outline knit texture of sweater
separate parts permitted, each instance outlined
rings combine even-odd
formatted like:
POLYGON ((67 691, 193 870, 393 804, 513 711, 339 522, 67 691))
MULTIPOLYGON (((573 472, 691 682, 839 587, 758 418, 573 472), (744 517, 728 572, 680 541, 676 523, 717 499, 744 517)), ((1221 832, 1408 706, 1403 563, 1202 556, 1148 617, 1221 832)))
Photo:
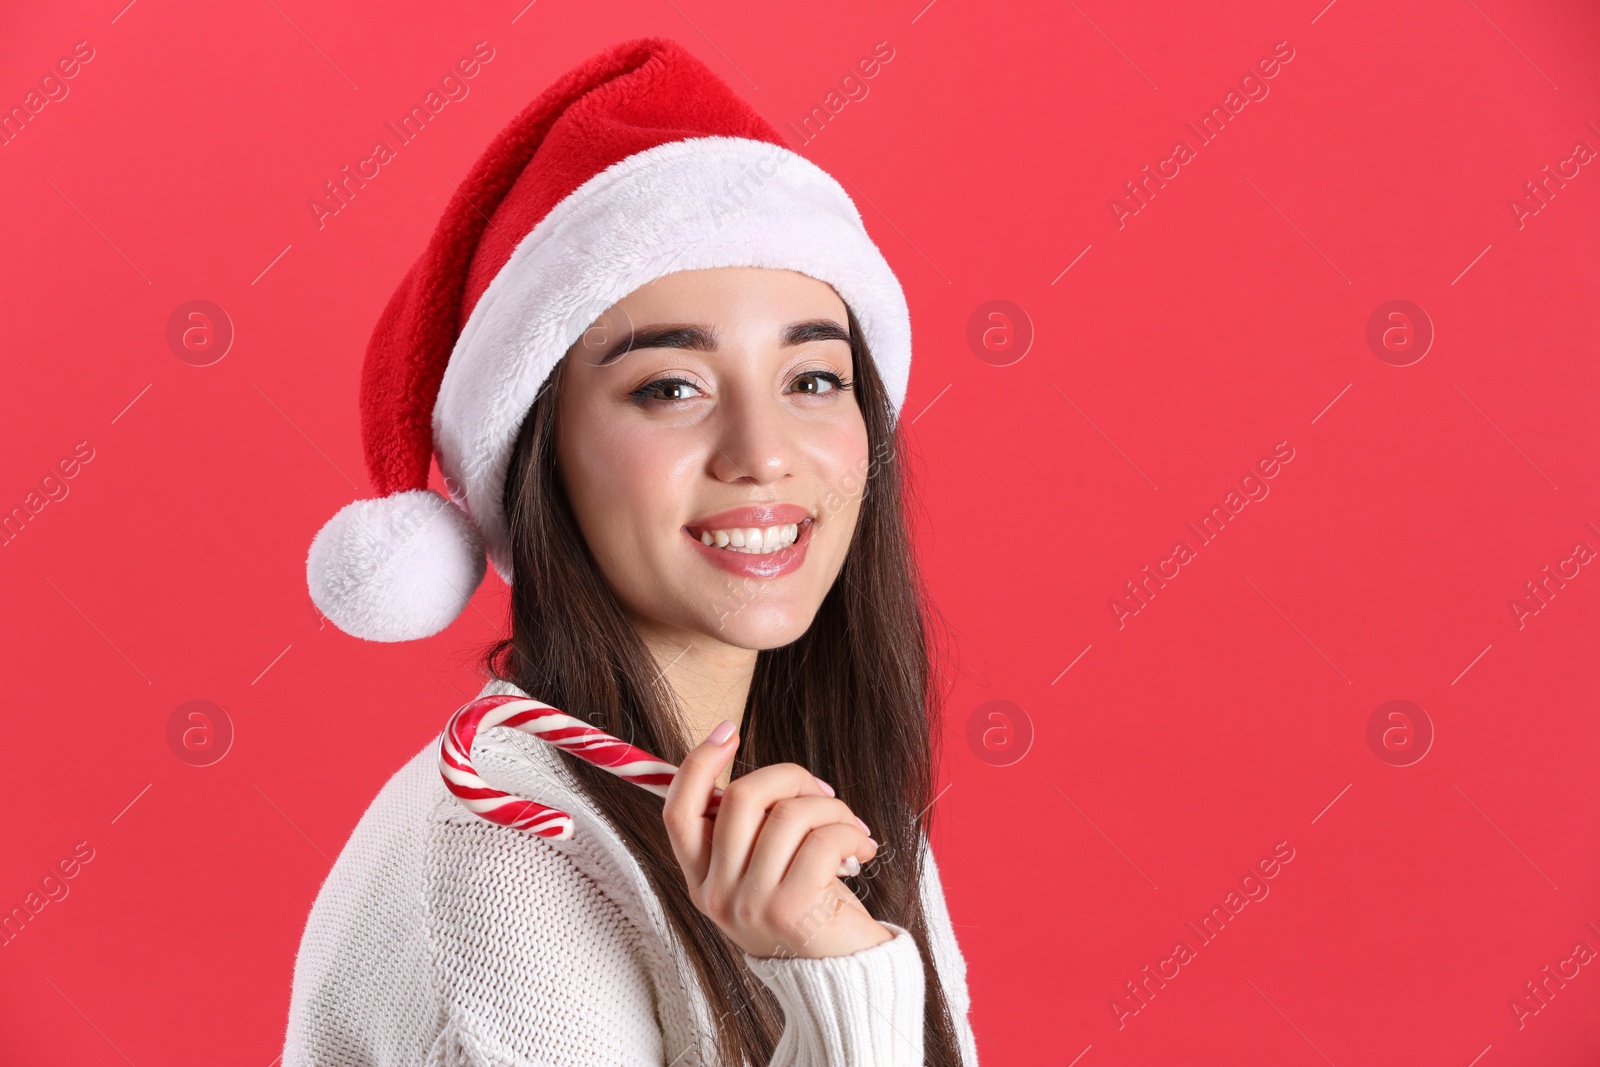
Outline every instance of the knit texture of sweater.
MULTIPOLYGON (((499 726, 479 733, 471 754, 478 773, 494 786, 572 814, 575 834, 567 840, 547 840, 489 822, 466 810, 446 791, 439 772, 437 741, 431 742, 388 780, 357 824, 315 898, 296 956, 282 1067, 573 1067, 580 1065, 682 1067, 715 1065, 714 1017, 686 948, 626 843, 585 797, 552 745, 499 726)), ((783 1008, 785 1026, 769 1067, 910 1067, 923 1065, 926 974, 921 956, 908 930, 885 922, 892 940, 843 956, 822 959, 743 957, 783 1008)), ((965 970, 931 849, 924 837, 922 895, 932 953, 959 1037, 963 1067, 977 1067, 965 970)), ((490 680, 481 694, 528 695, 508 682, 490 680)))

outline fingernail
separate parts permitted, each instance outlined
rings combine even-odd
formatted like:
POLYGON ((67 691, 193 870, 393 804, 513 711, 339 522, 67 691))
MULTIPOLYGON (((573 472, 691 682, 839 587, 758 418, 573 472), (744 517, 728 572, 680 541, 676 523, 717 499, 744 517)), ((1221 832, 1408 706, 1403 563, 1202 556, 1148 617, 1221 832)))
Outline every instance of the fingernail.
POLYGON ((720 745, 724 743, 731 737, 735 730, 734 723, 725 720, 718 724, 707 738, 712 745, 720 745))
POLYGON ((858 817, 855 818, 864 833, 868 834, 870 840, 870 830, 866 823, 858 817))
POLYGON ((814 776, 814 779, 818 786, 830 797, 836 796, 836 791, 830 784, 823 780, 814 776))
POLYGON ((878 842, 873 838, 869 834, 868 840, 875 848, 878 847, 878 842))

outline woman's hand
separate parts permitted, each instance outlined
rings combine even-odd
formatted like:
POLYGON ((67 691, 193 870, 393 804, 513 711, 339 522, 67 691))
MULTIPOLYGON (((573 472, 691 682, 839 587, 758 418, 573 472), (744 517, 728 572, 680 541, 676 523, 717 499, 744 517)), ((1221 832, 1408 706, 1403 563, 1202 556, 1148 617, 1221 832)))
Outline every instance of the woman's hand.
POLYGON ((733 781, 723 794, 714 820, 704 817, 716 779, 731 760, 739 742, 730 724, 723 724, 720 744, 716 730, 687 756, 667 791, 663 816, 677 858, 696 906, 714 921, 732 941, 754 957, 820 958, 845 955, 891 940, 892 932, 875 920, 837 874, 841 861, 852 855, 864 864, 878 852, 863 822, 803 767, 790 762, 762 767, 733 781))

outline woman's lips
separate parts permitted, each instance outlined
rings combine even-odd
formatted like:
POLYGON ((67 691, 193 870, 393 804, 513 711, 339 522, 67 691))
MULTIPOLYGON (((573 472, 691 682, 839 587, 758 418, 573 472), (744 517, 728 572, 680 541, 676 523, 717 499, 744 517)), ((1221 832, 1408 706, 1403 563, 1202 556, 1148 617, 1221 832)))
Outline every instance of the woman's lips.
POLYGON ((687 526, 682 531, 698 552, 712 564, 733 575, 765 579, 781 577, 799 568, 804 561, 814 526, 814 520, 807 518, 799 523, 798 536, 794 544, 772 553, 754 554, 705 545, 687 526))
POLYGON ((707 529, 760 528, 798 523, 813 516, 811 511, 797 504, 785 502, 743 506, 693 520, 687 525, 696 532, 707 529))

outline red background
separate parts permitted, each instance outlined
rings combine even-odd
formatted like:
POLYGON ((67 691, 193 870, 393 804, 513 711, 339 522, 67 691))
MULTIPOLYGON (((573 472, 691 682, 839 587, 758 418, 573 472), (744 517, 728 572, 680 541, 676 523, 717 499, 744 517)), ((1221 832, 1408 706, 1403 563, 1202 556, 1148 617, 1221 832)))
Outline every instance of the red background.
POLYGON ((313 895, 376 790, 477 688, 473 660, 504 620, 506 591, 492 574, 464 617, 436 639, 394 647, 352 640, 319 618, 305 591, 304 554, 320 523, 367 490, 355 409, 360 356, 379 310, 431 231, 453 185, 509 117, 576 61, 626 36, 668 34, 690 46, 782 129, 811 111, 882 40, 895 55, 802 151, 845 182, 909 294, 917 347, 905 419, 923 506, 916 531, 938 603, 957 632, 934 838, 969 972, 983 1063, 1581 1064, 1600 1058, 1600 966, 1590 963, 1520 1025, 1509 1002, 1583 943, 1600 951, 1600 794, 1595 707, 1600 568, 1587 565, 1521 626, 1507 603, 1581 541, 1600 551, 1595 419, 1600 164, 1588 164, 1520 227, 1509 202, 1582 141, 1600 151, 1600 14, 1583 2, 1247 3, 1219 13, 1181 4, 828 4, 764 9, 724 2, 321 5, 292 0, 231 5, 116 0, 14 7, 0 41, 0 104, 14 105, 82 39, 95 56, 0 154, 5 210, 1 508, 18 506, 81 440, 94 456, 0 553, 11 754, 0 795, 9 811, 0 906, 13 908, 82 840, 95 855, 0 953, 0 1025, 5 1063, 271 1064, 281 1049, 294 951, 313 895), (307 203, 481 39, 496 55, 420 136, 319 230, 307 203), (1120 629, 1109 603, 1282 440, 1295 450, 1269 487, 1120 629), (1269 888, 1121 1027, 1110 1004, 1281 841, 1295 850, 1269 888), (1121 229, 1108 203, 1284 40, 1295 58, 1121 229), (224 359, 203 368, 179 360, 164 336, 173 309, 194 298, 221 305, 237 333, 224 359), (1394 298, 1422 306, 1437 334, 1424 359, 1403 368, 1379 359, 1364 337, 1373 310, 1394 298), (175 708, 197 698, 220 704, 237 734, 224 759, 202 768, 178 760, 165 734, 175 708), (1391 766, 1367 743, 1368 718, 1392 698, 1420 704, 1436 735, 1420 763, 1391 766), (968 346, 969 320, 991 299, 1019 305, 1035 336, 1020 361, 968 346), (967 738, 969 718, 991 699, 1016 705, 1009 728, 1034 740, 1016 763, 967 738))

